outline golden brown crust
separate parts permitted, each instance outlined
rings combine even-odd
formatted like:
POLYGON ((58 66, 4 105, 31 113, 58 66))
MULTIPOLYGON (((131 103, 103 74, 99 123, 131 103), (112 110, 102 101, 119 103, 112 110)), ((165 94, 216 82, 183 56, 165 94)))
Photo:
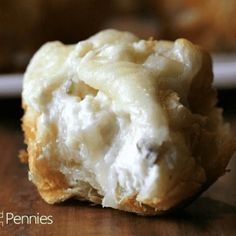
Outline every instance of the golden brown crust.
MULTIPOLYGON (((176 211, 189 205, 195 199, 205 190, 207 189, 210 184, 211 183, 207 183, 199 189, 193 194, 191 194, 187 197, 183 199, 181 196, 179 203, 178 201, 174 206, 173 204, 169 204, 172 200, 171 198, 160 200, 159 202, 153 203, 144 203, 137 201, 136 195, 131 196, 126 198, 121 201, 119 205, 119 209, 139 214, 140 215, 149 216, 162 215, 175 212, 176 211), (168 205, 172 207, 164 207, 168 205)), ((181 192, 178 193, 181 195, 181 192)), ((189 187, 188 184, 187 187, 189 187)))
POLYGON ((19 155, 18 156, 20 160, 21 163, 28 163, 28 154, 26 150, 23 149, 19 151, 19 155))
POLYGON ((29 113, 28 109, 25 107, 26 111, 23 120, 22 127, 24 131, 25 135, 25 141, 28 146, 27 150, 29 158, 29 168, 32 176, 32 180, 37 187, 40 194, 45 201, 52 204, 56 202, 63 201, 68 198, 71 197, 71 193, 65 191, 68 187, 67 183, 66 183, 64 175, 58 171, 54 170, 50 167, 50 163, 48 162, 46 158, 39 158, 42 153, 42 149, 43 145, 47 143, 51 139, 55 132, 48 132, 48 136, 45 137, 44 142, 46 143, 37 143, 36 140, 37 127, 36 124, 39 113, 33 112, 33 114, 29 113))

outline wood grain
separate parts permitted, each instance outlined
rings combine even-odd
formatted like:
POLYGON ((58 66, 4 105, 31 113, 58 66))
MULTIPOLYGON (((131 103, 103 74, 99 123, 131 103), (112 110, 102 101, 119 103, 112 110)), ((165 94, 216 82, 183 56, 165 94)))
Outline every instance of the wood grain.
MULTIPOLYGON (((53 224, 49 225, 29 224, 18 225, 13 223, 0 227, 0 235, 6 236, 15 235, 60 235, 110 235, 114 236, 119 235, 168 235, 172 236, 179 235, 223 235, 236 236, 236 158, 232 159, 228 168, 232 170, 220 179, 202 196, 186 209, 173 215, 162 217, 144 217, 111 209, 104 209, 99 206, 92 206, 88 203, 84 203, 74 200, 70 200, 62 204, 54 205, 48 205, 41 199, 32 183, 28 181, 27 173, 28 167, 20 162, 18 158, 18 151, 23 147, 23 137, 18 125, 11 124, 7 126, 0 121, 0 211, 8 212, 12 212, 16 215, 35 215, 38 213, 41 215, 52 215, 53 219, 53 224)), ((232 128, 236 133, 236 124, 232 128)))

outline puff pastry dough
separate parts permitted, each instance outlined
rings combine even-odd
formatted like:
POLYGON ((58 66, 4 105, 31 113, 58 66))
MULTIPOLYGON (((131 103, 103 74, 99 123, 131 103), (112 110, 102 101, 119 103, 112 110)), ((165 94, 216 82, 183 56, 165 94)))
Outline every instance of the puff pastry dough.
POLYGON ((160 214, 182 205, 205 189, 223 173, 235 147, 229 134, 229 126, 223 123, 221 110, 215 107, 216 101, 216 93, 212 86, 212 69, 210 56, 187 40, 179 39, 174 42, 152 40, 141 40, 131 33, 112 30, 105 30, 86 40, 74 45, 66 46, 59 42, 47 43, 35 54, 25 74, 23 88, 23 105, 25 112, 23 119, 23 127, 28 148, 29 178, 37 187, 40 194, 45 201, 51 204, 73 197, 110 207, 146 215, 160 214))

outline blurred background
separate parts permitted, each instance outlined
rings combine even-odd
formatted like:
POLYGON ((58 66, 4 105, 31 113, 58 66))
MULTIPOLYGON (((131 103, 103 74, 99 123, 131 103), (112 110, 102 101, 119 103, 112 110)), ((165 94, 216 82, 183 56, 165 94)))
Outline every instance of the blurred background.
POLYGON ((131 31, 145 38, 152 36, 159 39, 168 39, 172 40, 181 37, 185 37, 198 44, 202 45, 205 49, 215 52, 233 53, 236 49, 236 19, 234 15, 236 12, 236 0, 128 0, 20 0, 0 0, 0 73, 10 73, 19 71, 23 72, 32 54, 46 41, 59 40, 65 43, 75 43, 93 34, 102 29, 111 27, 131 31))
POLYGON ((173 40, 180 37, 184 37, 200 45, 211 53, 213 57, 215 78, 214 86, 219 90, 219 102, 229 116, 236 113, 236 34, 236 0, 230 0, 115 0, 20 0, 0 0, 0 104, 4 109, 5 113, 9 111, 8 118, 11 115, 21 117, 20 98, 22 75, 30 59, 36 50, 45 42, 55 40, 59 40, 67 44, 71 44, 87 38, 100 30, 107 28, 113 28, 130 31, 144 38, 148 38, 152 36, 158 39, 164 39, 173 40))

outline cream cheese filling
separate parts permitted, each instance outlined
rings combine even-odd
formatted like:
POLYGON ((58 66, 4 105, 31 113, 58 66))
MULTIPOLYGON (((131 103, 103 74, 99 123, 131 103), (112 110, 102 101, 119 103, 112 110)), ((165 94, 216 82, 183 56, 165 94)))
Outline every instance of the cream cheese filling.
MULTIPOLYGON (((103 196, 103 206, 117 207, 122 198, 136 193, 140 201, 157 197, 168 191, 168 181, 174 183, 169 177, 170 173, 177 173, 183 163, 192 163, 191 166, 197 165, 187 149, 181 133, 170 129, 168 115, 163 107, 162 91, 169 90, 175 92, 179 96, 176 100, 178 106, 188 106, 187 97, 191 80, 199 70, 201 63, 201 58, 196 49, 184 40, 178 40, 173 44, 169 42, 143 41, 128 33, 120 33, 116 31, 106 31, 95 36, 74 46, 66 47, 59 43, 49 44, 41 51, 37 53, 25 76, 24 82, 23 97, 26 103, 41 114, 37 124, 41 133, 38 138, 39 142, 48 126, 53 123, 58 129, 57 139, 50 145, 58 151, 58 158, 61 163, 59 170, 65 175, 70 186, 76 190, 79 181, 87 182, 103 196), (173 143, 172 148, 167 150, 162 148, 168 142, 173 143), (68 164, 71 160, 76 164, 72 167, 68 164), (71 85, 75 86, 71 94, 69 90, 71 85), (117 191, 122 192, 122 196, 117 197, 117 191), (156 162, 161 157, 162 161, 156 162)), ((205 177, 203 173, 202 182, 205 177)))

